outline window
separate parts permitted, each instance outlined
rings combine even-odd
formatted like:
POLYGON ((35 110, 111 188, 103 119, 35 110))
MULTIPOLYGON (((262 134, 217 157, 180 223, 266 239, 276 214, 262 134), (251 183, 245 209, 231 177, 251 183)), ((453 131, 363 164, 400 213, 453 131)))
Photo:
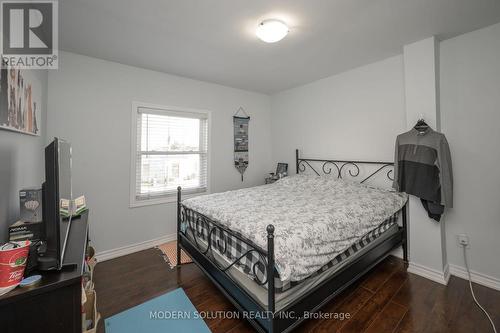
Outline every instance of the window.
POLYGON ((133 111, 133 145, 131 196, 131 205, 135 206, 174 201, 178 186, 183 187, 183 194, 207 192, 208 185, 208 113, 204 111, 183 110, 175 108, 149 106, 142 104, 134 104, 133 111))

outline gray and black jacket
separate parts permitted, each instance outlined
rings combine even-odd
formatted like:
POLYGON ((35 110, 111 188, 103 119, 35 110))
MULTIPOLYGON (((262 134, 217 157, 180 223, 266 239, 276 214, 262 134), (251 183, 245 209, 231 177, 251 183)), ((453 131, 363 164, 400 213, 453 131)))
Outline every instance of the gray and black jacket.
POLYGON ((444 134, 434 131, 430 127, 424 132, 420 132, 414 129, 399 135, 396 140, 395 154, 394 181, 393 187, 398 190, 419 197, 429 216, 439 222, 445 206, 450 208, 453 207, 453 184, 451 159, 449 146, 444 134))

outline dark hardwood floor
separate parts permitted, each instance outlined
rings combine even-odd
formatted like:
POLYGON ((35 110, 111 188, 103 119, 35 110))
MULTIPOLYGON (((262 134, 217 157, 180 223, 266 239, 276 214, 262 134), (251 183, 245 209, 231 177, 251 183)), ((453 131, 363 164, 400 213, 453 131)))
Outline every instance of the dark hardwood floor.
MULTIPOLYGON (((469 291, 467 281, 452 276, 447 287, 407 272, 402 261, 394 257, 388 257, 364 277, 323 308, 323 313, 349 313, 351 318, 343 320, 327 319, 306 321, 294 332, 426 332, 468 332, 492 332, 489 322, 475 305, 469 291)), ((203 274, 194 264, 183 265, 180 270, 171 270, 164 261, 159 250, 150 249, 98 264, 96 268, 95 277, 98 305, 98 309, 103 319, 179 287, 183 288, 198 311, 235 310, 232 305, 203 274)), ((500 292, 478 285, 474 285, 477 297, 492 316, 498 328, 500 326, 500 292)), ((233 319, 209 319, 207 323, 212 332, 254 332, 252 328, 246 321, 233 319)), ((101 320, 98 332, 104 333, 104 320, 101 320)))

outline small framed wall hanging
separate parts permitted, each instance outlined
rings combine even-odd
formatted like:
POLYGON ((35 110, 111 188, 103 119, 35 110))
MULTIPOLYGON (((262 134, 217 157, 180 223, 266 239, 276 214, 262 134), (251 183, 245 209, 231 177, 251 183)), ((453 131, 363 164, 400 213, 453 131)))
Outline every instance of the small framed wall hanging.
POLYGON ((249 144, 249 122, 250 118, 243 108, 241 106, 233 116, 234 134, 234 160, 235 166, 241 175, 242 182, 244 173, 248 166, 249 162, 249 156, 248 152, 249 144))
POLYGON ((32 70, 22 70, 11 67, 0 69, 0 129, 8 130, 36 136, 41 136, 41 131, 42 83, 36 71, 32 70))

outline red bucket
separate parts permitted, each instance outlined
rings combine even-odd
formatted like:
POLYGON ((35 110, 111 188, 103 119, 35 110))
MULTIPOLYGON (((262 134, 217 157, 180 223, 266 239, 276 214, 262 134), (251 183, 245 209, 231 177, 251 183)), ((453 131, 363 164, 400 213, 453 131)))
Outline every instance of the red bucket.
POLYGON ((22 280, 28 257, 30 241, 21 241, 19 242, 10 242, 0 246, 0 295, 4 294, 15 288, 22 280))

